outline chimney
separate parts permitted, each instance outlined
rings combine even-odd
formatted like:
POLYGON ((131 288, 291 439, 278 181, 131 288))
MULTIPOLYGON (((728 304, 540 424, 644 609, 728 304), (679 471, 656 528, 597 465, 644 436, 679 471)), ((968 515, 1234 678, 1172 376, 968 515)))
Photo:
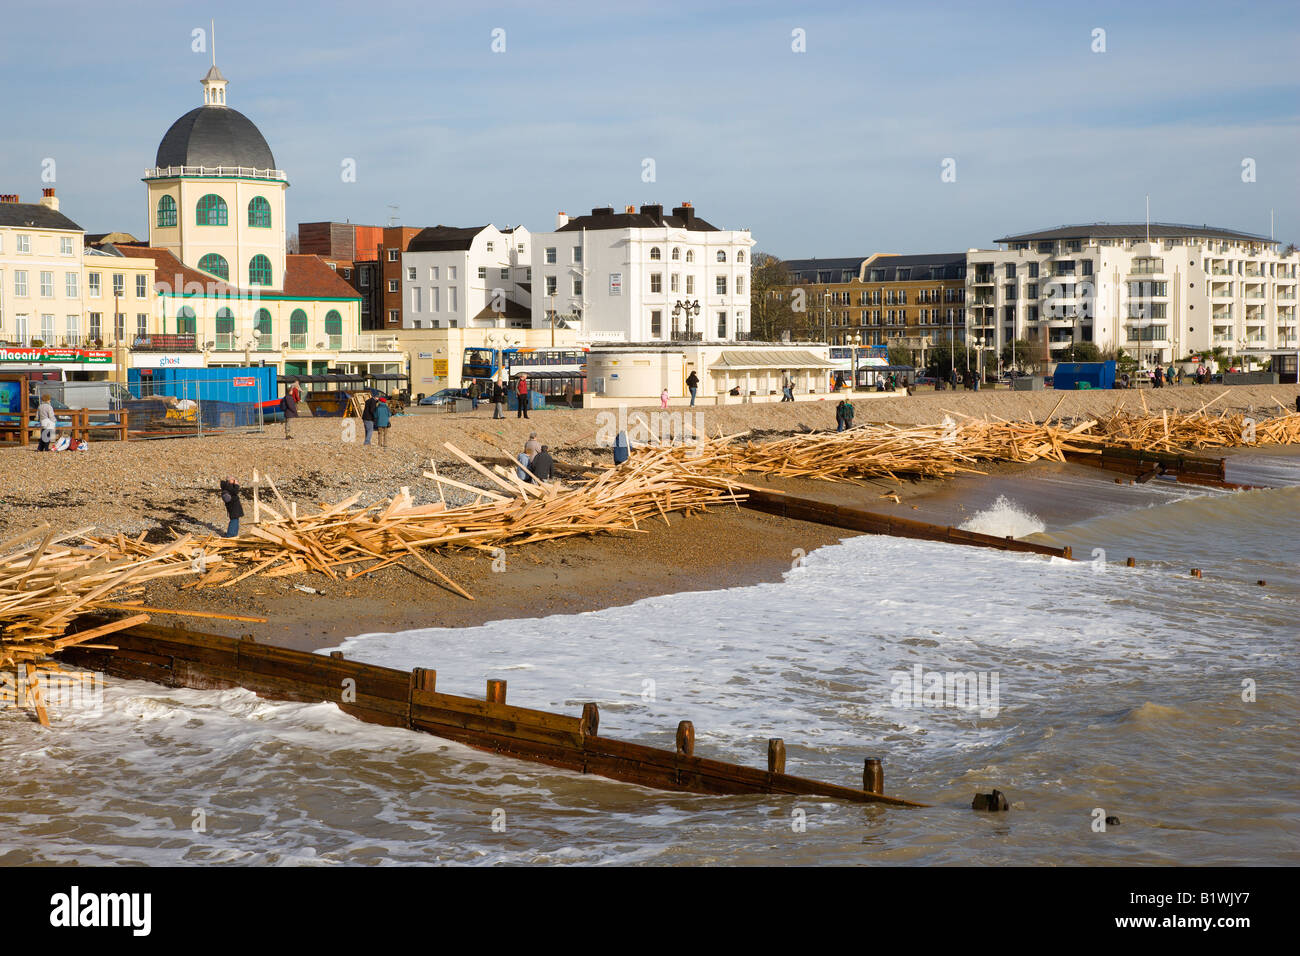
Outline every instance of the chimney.
POLYGON ((663 218, 663 205, 642 205, 639 212, 643 215, 649 216, 657 222, 662 224, 663 218))
POLYGON ((40 204, 54 211, 59 211, 59 201, 55 194, 55 190, 52 186, 42 189, 42 196, 40 204))
POLYGON ((636 209, 635 205, 625 205, 625 214, 636 214, 636 209))
POLYGON ((673 209, 673 215, 683 220, 686 226, 690 226, 695 220, 695 211, 690 202, 684 202, 682 205, 673 209))
POLYGON ((568 224, 569 218, 565 212, 561 211, 557 212, 556 221, 556 228, 557 230, 568 224))
POLYGON ((613 207, 607 207, 596 207, 591 210, 591 216, 613 215, 614 211, 613 207))
POLYGON ((0 203, 16 204, 20 202, 18 194, 0 194, 0 203))

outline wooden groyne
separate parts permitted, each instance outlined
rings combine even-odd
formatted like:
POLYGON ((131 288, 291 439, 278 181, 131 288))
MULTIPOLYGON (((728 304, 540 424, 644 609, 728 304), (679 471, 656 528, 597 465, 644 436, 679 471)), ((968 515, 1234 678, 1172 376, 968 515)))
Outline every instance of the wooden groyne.
POLYGON ((737 502, 745 507, 785 517, 868 533, 935 541, 1007 551, 1040 554, 1045 556, 1072 559, 1071 547, 1060 548, 985 534, 833 504, 749 485, 738 485, 745 496, 737 502))
POLYGON ((1066 461, 1090 466, 1127 475, 1143 481, 1156 477, 1169 477, 1179 482, 1229 489, 1246 490, 1252 486, 1227 482, 1226 477, 1226 459, 1204 457, 1155 451, 1110 447, 1096 452, 1086 451, 1065 451, 1066 461))
MULTIPOLYGON (((506 682, 489 679, 484 700, 451 694, 436 689, 436 670, 416 668, 411 672, 346 660, 337 651, 330 657, 258 643, 250 636, 239 639, 144 623, 113 634, 114 648, 69 646, 58 653, 61 661, 120 677, 145 680, 173 687, 208 688, 243 687, 270 699, 306 702, 330 702, 361 721, 425 732, 491 752, 567 770, 668 791, 718 795, 789 794, 909 807, 925 805, 884 794, 879 760, 865 760, 863 788, 829 784, 785 773, 785 746, 781 739, 768 740, 766 770, 695 755, 695 729, 689 721, 679 723, 674 751, 616 740, 599 734, 600 713, 595 703, 584 704, 581 716, 568 716, 506 704, 506 682)), ((104 618, 93 616, 77 621, 80 629, 102 626, 104 618)))

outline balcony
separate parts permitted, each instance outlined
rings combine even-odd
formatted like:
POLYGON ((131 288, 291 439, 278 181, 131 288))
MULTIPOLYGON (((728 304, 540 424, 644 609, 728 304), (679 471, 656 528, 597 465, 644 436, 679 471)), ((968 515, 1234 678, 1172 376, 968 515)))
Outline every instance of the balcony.
POLYGON ((224 166, 209 167, 201 166, 170 166, 146 168, 145 180, 185 177, 206 177, 252 179, 275 181, 283 181, 287 178, 284 171, 276 169, 259 169, 250 167, 232 166, 228 167, 224 166))
POLYGON ((19 348, 97 348, 112 347, 112 343, 104 344, 97 344, 94 338, 77 334, 60 336, 26 332, 20 335, 10 335, 0 331, 0 345, 19 348))
POLYGON ((670 340, 676 342, 698 342, 703 340, 703 332, 689 330, 683 331, 673 329, 670 334, 670 340))

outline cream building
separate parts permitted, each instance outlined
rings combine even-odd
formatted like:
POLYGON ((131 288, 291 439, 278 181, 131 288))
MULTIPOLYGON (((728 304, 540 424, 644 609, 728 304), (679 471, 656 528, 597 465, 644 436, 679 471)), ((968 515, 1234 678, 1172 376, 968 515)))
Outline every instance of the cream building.
POLYGON ((0 196, 0 340, 11 345, 80 346, 85 332, 82 313, 83 267, 83 232, 80 226, 62 214, 53 189, 47 189, 40 203, 21 203, 16 195, 0 196))

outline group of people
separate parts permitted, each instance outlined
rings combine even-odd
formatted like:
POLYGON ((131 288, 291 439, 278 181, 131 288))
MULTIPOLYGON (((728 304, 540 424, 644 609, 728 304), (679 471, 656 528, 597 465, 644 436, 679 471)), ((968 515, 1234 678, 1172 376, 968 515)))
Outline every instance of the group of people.
POLYGON ((508 394, 507 387, 514 389, 517 400, 517 418, 528 418, 528 407, 531 402, 531 390, 526 375, 521 374, 513 386, 507 386, 498 380, 492 382, 490 388, 482 387, 477 379, 472 382, 468 391, 473 410, 477 410, 479 401, 486 396, 494 406, 493 419, 504 419, 508 394))
POLYGON ((517 457, 519 466, 516 470, 517 477, 523 482, 531 482, 534 477, 539 481, 551 481, 554 476, 554 461, 549 452, 549 447, 540 443, 535 432, 530 432, 529 439, 525 442, 524 449, 517 457))
POLYGON ((837 431, 843 431, 852 428, 855 414, 855 409, 850 399, 844 398, 836 405, 836 411, 837 431))

